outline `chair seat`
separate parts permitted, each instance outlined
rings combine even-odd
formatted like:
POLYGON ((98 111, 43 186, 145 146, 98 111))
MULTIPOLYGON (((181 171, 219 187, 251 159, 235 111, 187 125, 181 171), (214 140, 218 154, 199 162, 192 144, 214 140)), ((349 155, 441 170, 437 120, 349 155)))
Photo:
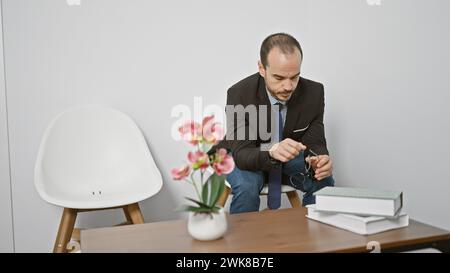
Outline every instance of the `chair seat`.
MULTIPOLYGON (((297 190, 291 186, 282 184, 281 187, 281 193, 285 193, 295 191, 297 190)), ((260 193, 260 195, 267 195, 268 193, 268 184, 265 184, 263 188, 260 193)))
MULTIPOLYGON (((297 190, 291 186, 282 184, 281 187, 281 193, 285 193, 295 191, 297 190)), ((268 184, 265 184, 263 188, 260 193, 260 195, 267 195, 268 193, 268 184)), ((228 181, 225 181, 226 188, 227 187, 231 189, 231 186, 228 181)))

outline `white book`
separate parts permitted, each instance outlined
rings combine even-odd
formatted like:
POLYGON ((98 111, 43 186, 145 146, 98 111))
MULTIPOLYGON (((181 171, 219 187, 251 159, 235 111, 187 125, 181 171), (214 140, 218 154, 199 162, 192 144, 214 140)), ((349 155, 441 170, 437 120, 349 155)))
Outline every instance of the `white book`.
POLYGON ((406 214, 401 212, 395 217, 367 216, 361 216, 349 214, 329 212, 319 211, 315 209, 315 205, 308 205, 307 207, 308 211, 307 218, 314 220, 362 235, 369 235, 389 230, 407 227, 409 224, 409 216, 406 214))
POLYGON ((316 200, 316 209, 322 211, 336 212, 363 215, 385 216, 394 217, 399 212, 403 205, 403 194, 399 191, 390 191, 374 189, 343 187, 326 187, 314 193, 316 200))

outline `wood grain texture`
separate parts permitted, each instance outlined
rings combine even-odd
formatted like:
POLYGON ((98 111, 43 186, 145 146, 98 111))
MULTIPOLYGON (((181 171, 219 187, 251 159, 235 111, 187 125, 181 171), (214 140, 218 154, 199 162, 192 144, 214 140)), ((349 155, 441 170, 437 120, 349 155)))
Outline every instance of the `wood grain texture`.
POLYGON ((187 220, 179 220, 109 228, 83 230, 81 234, 81 244, 82 252, 366 252, 366 246, 369 241, 379 241, 382 249, 387 249, 441 241, 450 240, 450 235, 448 231, 437 228, 412 220, 409 227, 385 232, 368 236, 359 235, 314 221, 306 218, 306 209, 302 207, 285 209, 227 215, 229 226, 228 230, 224 237, 215 241, 203 242, 191 238, 187 232, 187 220))

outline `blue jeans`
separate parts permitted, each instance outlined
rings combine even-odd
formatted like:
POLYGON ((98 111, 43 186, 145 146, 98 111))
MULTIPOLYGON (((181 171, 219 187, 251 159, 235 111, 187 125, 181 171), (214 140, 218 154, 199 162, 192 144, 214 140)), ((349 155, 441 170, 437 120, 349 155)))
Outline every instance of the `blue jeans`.
MULTIPOLYGON (((246 171, 235 167, 233 171, 226 177, 231 186, 233 196, 230 208, 230 214, 246 212, 259 211, 260 199, 259 195, 264 185, 264 173, 261 171, 246 171)), ((313 181, 309 179, 305 180, 301 189, 304 194, 302 204, 304 206, 315 203, 315 199, 314 192, 326 186, 334 186, 334 178, 331 176, 319 181, 313 181)), ((302 151, 298 156, 287 162, 282 165, 283 174, 291 177, 291 179, 300 179, 299 174, 304 171, 305 165, 303 153, 302 151)))

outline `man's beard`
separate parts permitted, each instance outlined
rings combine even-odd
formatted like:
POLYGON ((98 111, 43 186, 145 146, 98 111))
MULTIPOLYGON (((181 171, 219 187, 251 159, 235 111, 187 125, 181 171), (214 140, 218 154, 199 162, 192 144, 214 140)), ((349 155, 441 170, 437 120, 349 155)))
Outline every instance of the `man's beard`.
POLYGON ((268 89, 270 93, 271 93, 273 97, 277 98, 278 100, 287 101, 289 100, 292 95, 294 91, 295 90, 290 91, 274 92, 272 90, 268 89))

